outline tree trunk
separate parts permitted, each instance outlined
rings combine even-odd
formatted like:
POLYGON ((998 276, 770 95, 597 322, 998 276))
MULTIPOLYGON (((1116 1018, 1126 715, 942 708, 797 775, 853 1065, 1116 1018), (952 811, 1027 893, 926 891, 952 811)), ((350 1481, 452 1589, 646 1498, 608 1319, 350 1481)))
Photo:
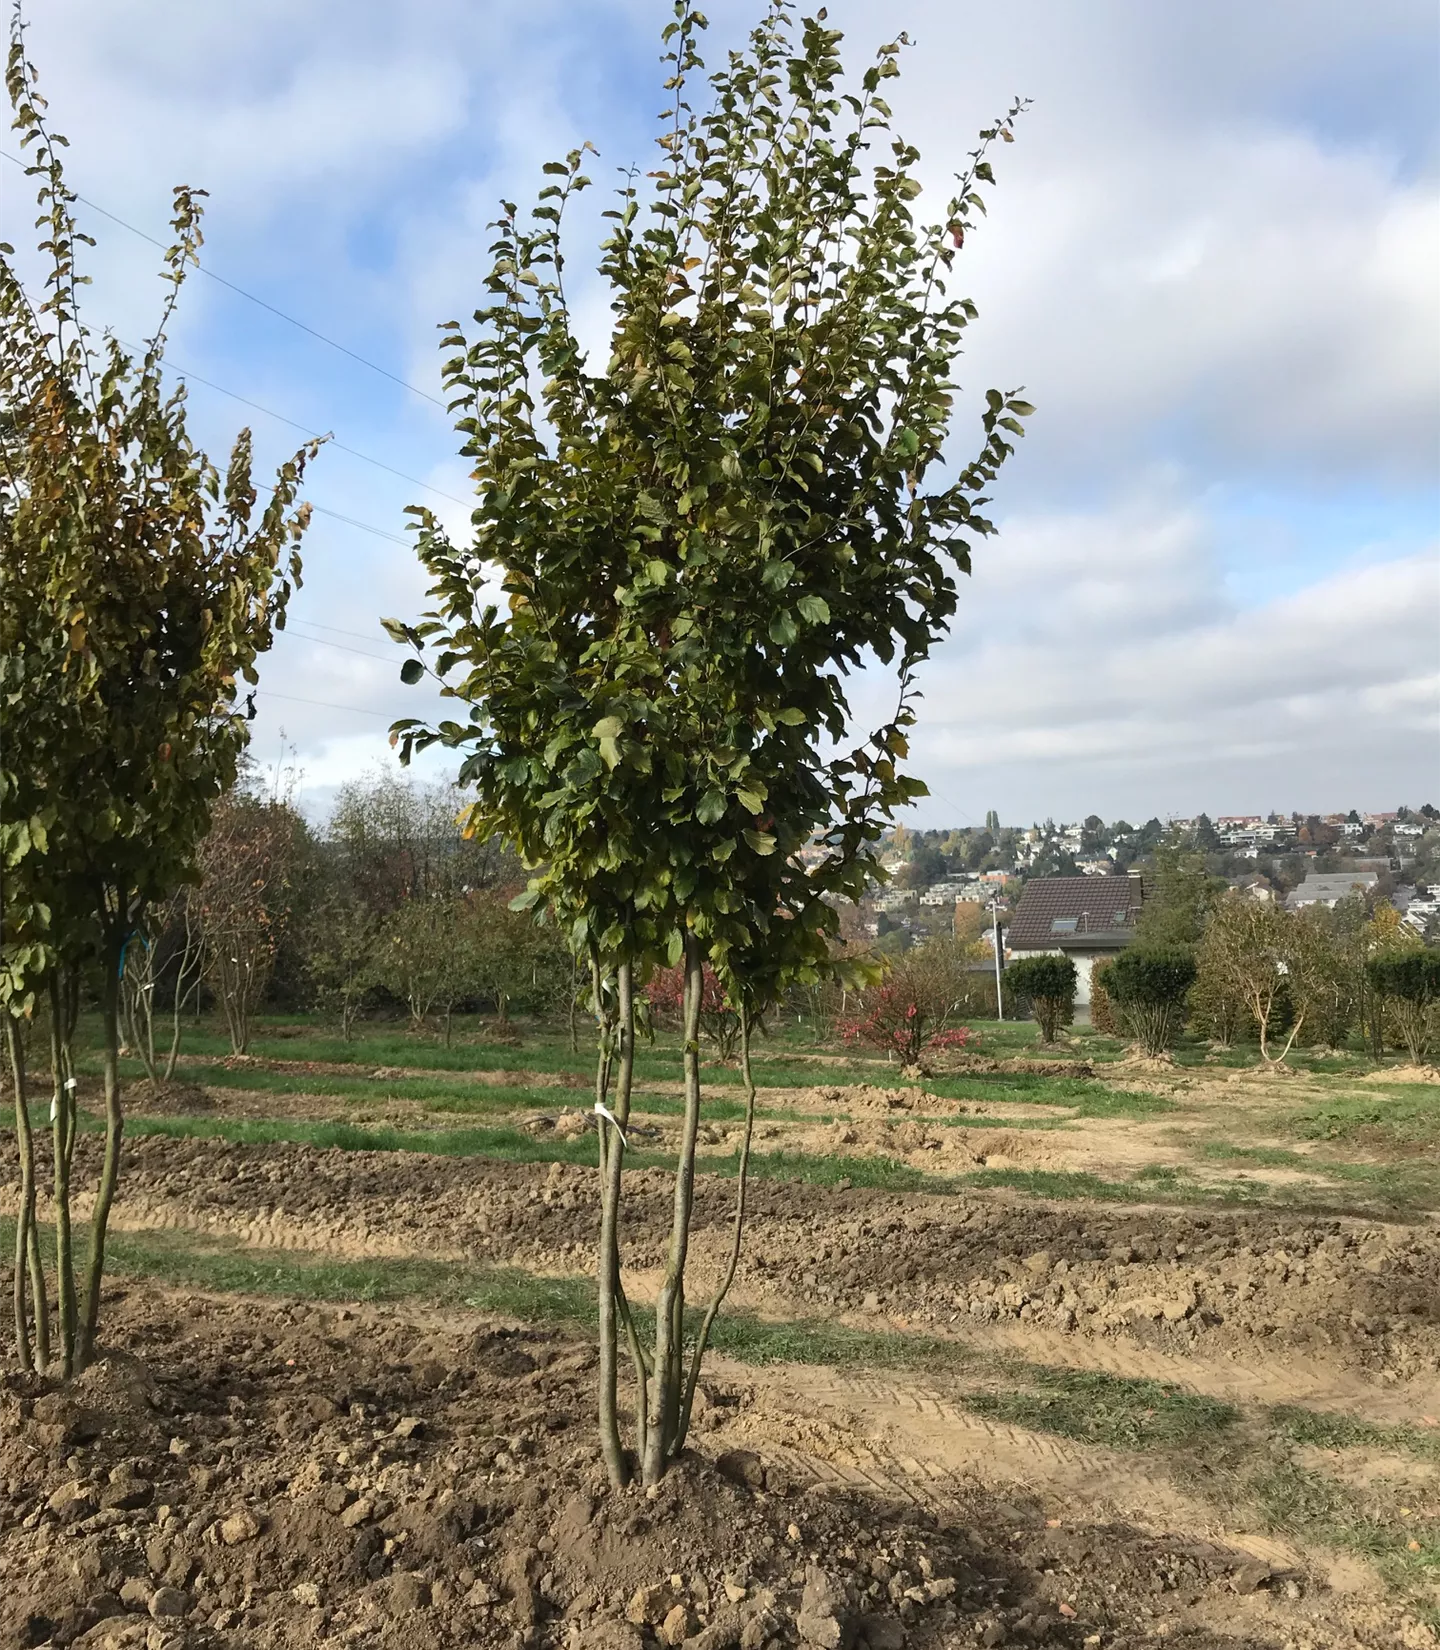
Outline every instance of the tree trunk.
POLYGON ((118 954, 112 946, 105 958, 105 979, 102 1002, 104 1037, 104 1079, 106 1110, 106 1138, 103 1165, 92 1222, 91 1245, 84 1304, 77 1349, 78 1366, 83 1368, 92 1359, 98 1323, 108 1221, 119 1172, 123 1128, 118 1057, 118 954))
POLYGON ((699 1023, 703 990, 703 966, 699 942, 687 932, 684 942, 685 976, 683 1039, 685 1109, 676 1174, 671 1239, 667 1265, 656 1307, 655 1347, 642 1476, 647 1487, 659 1482, 675 1454, 684 1384, 683 1357, 684 1282, 693 1199, 694 1162, 700 1115, 699 1023))
MULTIPOLYGON (((599 1254, 599 1424, 602 1453, 610 1480, 619 1489, 629 1481, 630 1469, 620 1438, 617 1409, 618 1358, 621 1299, 618 1227, 625 1145, 623 1131, 628 1124, 634 1061, 633 965, 627 960, 618 969, 618 1019, 619 1059, 614 1111, 616 1127, 611 1127, 602 1116, 596 1119, 601 1143, 602 1203, 599 1254)), ((645 1398, 643 1369, 638 1369, 637 1413, 643 1416, 645 1398)), ((603 1053, 605 1083, 596 1087, 608 1086, 608 1053, 603 1053)), ((607 1103, 603 1092, 596 1097, 603 1104, 607 1103)))
POLYGON ((28 1092, 23 1045, 16 1020, 7 1014, 6 1021, 8 1049, 15 1092, 16 1132, 20 1163, 20 1188, 17 1214, 13 1290, 14 1325, 17 1355, 22 1371, 45 1373, 48 1360, 48 1307, 42 1271, 31 1263, 38 1258, 35 1224, 35 1197, 33 1136, 28 1111, 28 1092), (31 1326, 31 1302, 33 1306, 34 1335, 32 1343, 31 1326), (27 1270, 30 1283, 30 1295, 27 1303, 27 1270))
POLYGON ((61 1352, 61 1374, 67 1379, 75 1370, 77 1312, 72 1237, 70 1172, 76 1120, 76 1103, 69 1048, 72 1025, 65 1011, 61 981, 52 976, 51 1001, 52 1131, 57 1318, 61 1352))
POLYGON ((745 1216, 748 1170, 757 1098, 751 1063, 751 1026, 748 1008, 741 1006, 739 1027, 742 1077, 746 1093, 746 1110, 737 1177, 736 1204, 727 1269, 707 1310, 697 1337, 682 1404, 675 1446, 675 1453, 683 1450, 688 1434, 694 1398, 714 1322, 734 1280, 741 1248, 745 1216))

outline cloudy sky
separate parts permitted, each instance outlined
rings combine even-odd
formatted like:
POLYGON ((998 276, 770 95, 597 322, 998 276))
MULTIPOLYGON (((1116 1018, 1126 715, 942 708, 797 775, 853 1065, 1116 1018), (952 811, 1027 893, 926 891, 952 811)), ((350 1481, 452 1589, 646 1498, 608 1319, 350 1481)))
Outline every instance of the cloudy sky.
MULTIPOLYGON (((913 39, 892 103, 939 194, 981 125, 1018 93, 1034 99, 1015 145, 1001 151, 989 222, 962 255, 981 322, 971 330, 955 451, 973 448, 978 393, 1023 384, 1039 412, 996 494, 1000 536, 982 546, 955 628, 928 671, 915 765, 933 789, 917 823, 967 824, 995 807, 1006 820, 1384 806, 1440 799, 1440 239, 1436 13, 1430 0, 1216 0, 1199 7, 1141 0, 831 2, 853 67, 864 67, 884 27, 913 39)), ((404 542, 403 506, 422 499, 463 523, 465 475, 438 393, 435 323, 476 308, 495 201, 533 198, 540 164, 587 138, 600 150, 597 185, 634 160, 649 165, 664 0, 131 0, 31 0, 31 46, 78 191, 130 224, 162 238, 172 183, 208 188, 206 265, 217 274, 394 375, 389 379, 213 280, 192 280, 169 356, 190 379, 194 427, 216 450, 250 421, 262 456, 278 462, 304 431, 334 431, 308 488, 319 509, 291 629, 264 668, 255 754, 267 764, 293 744, 309 805, 321 810, 337 782, 388 758, 387 722, 427 708, 422 692, 402 688, 377 617, 419 613, 424 580, 404 542)), ((153 246, 93 214, 92 317, 129 340, 142 336, 159 300, 153 246)), ((0 160, 0 234, 24 240, 29 185, 0 160)), ((707 51, 713 61, 754 20, 754 6, 715 0, 707 51)), ((605 203, 597 187, 575 227, 593 245, 605 203)))

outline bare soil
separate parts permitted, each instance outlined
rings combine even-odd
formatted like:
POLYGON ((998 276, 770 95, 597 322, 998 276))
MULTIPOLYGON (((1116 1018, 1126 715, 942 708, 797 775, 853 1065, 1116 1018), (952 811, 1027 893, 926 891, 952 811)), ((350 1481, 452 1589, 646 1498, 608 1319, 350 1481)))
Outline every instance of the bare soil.
POLYGON ((367 1312, 173 1296, 141 1287, 112 1293, 108 1355, 66 1390, 11 1373, 0 1386, 0 1644, 196 1650, 340 1644, 418 1650, 461 1645, 619 1650, 683 1643, 690 1650, 837 1650, 1045 1644, 1127 1650, 1161 1639, 1189 1650, 1309 1650, 1431 1642, 1424 1628, 1369 1595, 1340 1593, 1323 1577, 1216 1539, 1153 1529, 1019 1489, 995 1489, 1016 1464, 1005 1456, 978 1473, 952 1451, 921 1467, 843 1419, 816 1419, 821 1394, 793 1394, 812 1413, 804 1427, 768 1388, 716 1379, 705 1394, 696 1448, 657 1492, 608 1490, 590 1431, 593 1350, 563 1336, 478 1322, 434 1324, 367 1312))
MULTIPOLYGON (((1023 1327, 1052 1337, 1204 1358, 1290 1358, 1313 1380, 1316 1370, 1354 1370, 1411 1394, 1427 1412, 1440 1405, 1440 1239, 1433 1227, 1294 1216, 1258 1210, 1204 1210, 1042 1202, 992 1192, 947 1196, 755 1181, 736 1299, 774 1316, 852 1316, 972 1334, 1023 1327)), ((338 1254, 463 1258, 556 1273, 589 1273, 597 1230, 597 1174, 588 1168, 226 1142, 152 1136, 132 1140, 114 1218, 119 1226, 220 1233, 254 1245, 338 1254)), ((625 1266, 643 1275, 663 1265, 673 1187, 668 1173, 641 1169, 631 1175, 624 1226, 625 1266)), ((734 1181, 702 1175, 697 1182, 692 1253, 700 1280, 720 1270, 733 1214, 734 1181)), ((93 1173, 97 1141, 82 1137, 78 1182, 93 1173)))

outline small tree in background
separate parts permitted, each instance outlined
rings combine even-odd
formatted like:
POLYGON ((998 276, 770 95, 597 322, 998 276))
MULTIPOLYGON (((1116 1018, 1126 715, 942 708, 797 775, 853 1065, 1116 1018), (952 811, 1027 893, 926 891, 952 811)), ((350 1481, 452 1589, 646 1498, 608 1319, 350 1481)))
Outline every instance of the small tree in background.
POLYGON ((291 909, 294 861, 301 820, 288 803, 267 800, 245 791, 235 791, 216 808, 212 826, 199 851, 200 883, 197 895, 204 943, 205 975, 221 1007, 234 1054, 246 1054, 254 1017, 268 985, 291 909))
MULTIPOLYGON (((740 1016, 727 997, 724 986, 708 964, 703 970, 700 1003, 700 1030, 715 1047, 720 1060, 727 1065, 733 1061, 740 1034, 740 1016)), ((682 1021, 684 1011, 685 977, 683 968, 657 970, 646 987, 646 994, 654 1010, 665 1020, 678 1026, 682 1021)))
POLYGON ((1367 977, 1372 990, 1386 1005, 1399 1028, 1411 1061, 1419 1066, 1426 1060, 1435 1031, 1436 1009, 1440 1002, 1440 949, 1418 949, 1412 951, 1374 958, 1367 964, 1367 977))
POLYGON ((380 942, 381 920, 361 898, 350 889, 335 889, 317 902, 306 923, 306 964, 321 1007, 338 1015, 344 1041, 349 1042, 355 1021, 374 988, 376 957, 380 942))
POLYGON ((1110 995, 1106 982, 1113 960, 1095 962, 1092 966, 1090 984, 1090 1017, 1092 1029, 1106 1035, 1118 1037, 1126 1035, 1121 1014, 1110 995))
POLYGON ((1028 1002, 1041 1029, 1043 1041, 1050 1044, 1056 1040, 1060 1027, 1072 1021, 1078 972, 1073 961, 1063 955, 1037 955, 1018 959, 1008 966, 1004 974, 1005 989, 1010 997, 1028 1002))
POLYGON ((837 1029, 847 1042, 860 1043, 883 1051, 907 1069, 920 1068, 925 1054, 962 1048, 973 1039, 969 1030, 951 1025, 964 999, 966 949, 948 940, 934 938, 888 963, 880 980, 861 989, 855 1010, 837 1020, 837 1029))
POLYGON ((1147 1055, 1157 1057, 1167 1052, 1184 1023, 1186 996, 1197 975, 1194 953, 1184 946, 1146 946, 1136 943, 1127 948, 1107 969, 1104 987, 1120 1007, 1147 1055))

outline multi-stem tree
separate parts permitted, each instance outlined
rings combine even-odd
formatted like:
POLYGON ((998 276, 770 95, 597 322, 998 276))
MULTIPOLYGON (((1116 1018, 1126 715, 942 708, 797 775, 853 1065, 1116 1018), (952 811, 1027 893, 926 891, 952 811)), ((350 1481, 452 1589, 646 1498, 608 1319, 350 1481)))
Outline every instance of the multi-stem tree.
POLYGON ((591 969, 602 1032, 596 1098, 619 1122, 602 1133, 600 1441, 613 1478, 629 1476, 616 1411, 617 1344, 623 1328, 637 1379, 637 1445, 643 1479, 655 1483, 684 1444, 697 1362, 739 1249, 743 1175, 730 1265, 686 1360, 686 1265, 701 1092, 698 1032, 707 962, 741 1018, 740 1055, 748 1086, 750 1026, 788 986, 828 970, 840 904, 880 874, 874 847, 887 820, 925 788, 900 772, 921 664, 953 614, 972 536, 990 532, 982 497, 1030 408, 1016 397, 987 392, 980 456, 930 487, 951 427, 954 359, 975 306, 947 290, 998 141, 1009 141, 1018 106, 987 131, 934 222, 915 221, 917 151, 892 135, 881 86, 898 71, 899 43, 885 46, 851 91, 842 81, 838 32, 777 2, 711 83, 708 109, 691 107, 702 18, 683 0, 667 30, 670 108, 648 208, 632 175, 620 191, 599 266, 614 312, 607 359, 594 370, 578 340, 564 282, 559 225, 568 198, 586 185, 579 150, 555 165, 529 220, 504 203, 476 334, 447 323, 444 373, 479 493, 471 542, 455 545, 432 514, 418 510, 419 554, 432 576, 433 610, 421 624, 386 623, 415 652, 401 676, 416 682, 430 665, 467 720, 395 724, 403 756, 436 741, 467 750, 460 781, 476 791, 471 830, 502 835, 539 874, 525 899, 551 910, 591 969), (650 970, 682 966, 685 1100, 669 1252, 647 1350, 619 1283, 619 1211, 637 996, 650 970), (896 710, 856 746, 845 678, 872 658, 896 675, 896 710), (797 851, 817 836, 829 852, 808 866, 797 851))
POLYGON ((197 192, 175 191, 174 244, 164 256, 169 293, 157 329, 138 361, 112 337, 97 341, 82 319, 77 254, 90 239, 78 231, 55 140, 48 135, 17 12, 7 66, 7 88, 39 201, 44 287, 27 290, 6 247, 0 250, 0 704, 0 861, 6 869, 0 988, 15 1087, 21 1186, 16 1242, 15 1331, 22 1366, 47 1362, 53 1340, 36 1230, 36 1193, 22 1031, 39 998, 50 1002, 58 1369, 67 1375, 94 1353, 109 1216, 120 1166, 123 1121, 119 1065, 122 961, 145 911, 164 902, 190 875, 216 799, 231 782, 249 730, 236 705, 237 679, 255 682, 255 658, 269 647, 299 569, 296 551, 308 511, 295 503, 306 452, 282 467, 263 509, 258 509, 248 432, 240 436, 223 476, 187 436, 183 390, 166 387, 162 359, 167 322, 201 243, 197 192), (104 1042, 105 1146, 93 1207, 84 1292, 77 1291, 70 1225, 70 1170, 77 1126, 69 1042, 82 974, 88 973, 100 996, 104 1042))
POLYGON ((236 788, 216 805, 209 830, 198 852, 200 879, 197 895, 203 938, 204 972, 224 1015, 233 1053, 246 1054, 253 1020, 268 985, 291 910, 294 862, 301 821, 290 805, 236 788))

